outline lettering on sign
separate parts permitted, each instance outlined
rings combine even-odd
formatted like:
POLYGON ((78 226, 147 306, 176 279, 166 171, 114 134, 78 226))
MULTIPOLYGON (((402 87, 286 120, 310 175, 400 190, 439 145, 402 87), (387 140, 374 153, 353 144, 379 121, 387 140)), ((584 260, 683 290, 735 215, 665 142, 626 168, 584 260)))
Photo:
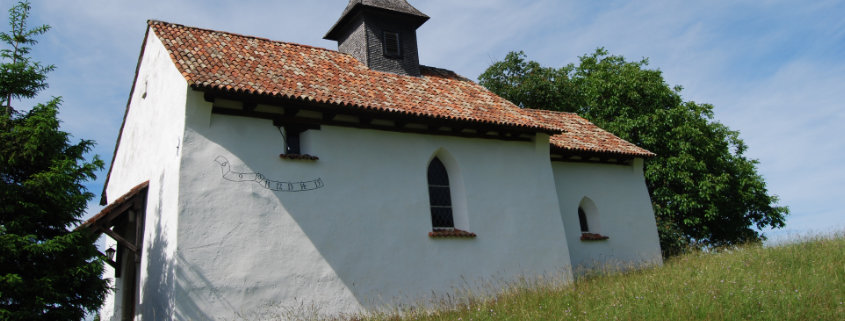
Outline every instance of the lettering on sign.
POLYGON ((255 172, 239 172, 231 171, 230 163, 224 156, 219 156, 214 159, 221 167, 223 178, 229 181, 236 182, 253 182, 258 184, 264 188, 274 191, 289 192, 298 192, 314 190, 321 188, 325 185, 321 178, 307 181, 293 182, 286 182, 267 179, 263 174, 255 172))

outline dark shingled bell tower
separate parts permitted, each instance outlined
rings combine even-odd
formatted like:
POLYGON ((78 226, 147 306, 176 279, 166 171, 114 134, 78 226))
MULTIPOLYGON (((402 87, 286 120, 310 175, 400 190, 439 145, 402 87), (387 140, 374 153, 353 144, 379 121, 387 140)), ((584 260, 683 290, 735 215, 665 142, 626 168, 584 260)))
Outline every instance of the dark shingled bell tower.
POLYGON ((430 18, 412 6, 405 0, 350 0, 340 18, 324 37, 324 39, 338 41, 338 51, 351 55, 374 70, 414 76, 420 76, 420 70, 416 36, 416 29, 430 18))

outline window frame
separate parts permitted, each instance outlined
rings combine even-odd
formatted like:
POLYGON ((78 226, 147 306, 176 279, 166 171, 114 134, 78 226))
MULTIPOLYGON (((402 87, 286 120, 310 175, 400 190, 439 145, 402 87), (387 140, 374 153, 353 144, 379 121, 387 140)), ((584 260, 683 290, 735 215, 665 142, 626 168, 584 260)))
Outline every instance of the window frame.
POLYGON ((279 155, 281 159, 298 160, 318 160, 319 157, 303 153, 302 152, 302 142, 301 135, 306 131, 312 129, 320 130, 320 126, 311 126, 299 124, 284 124, 274 121, 274 126, 276 126, 282 136, 284 144, 284 152, 279 155))
POLYGON ((429 206, 431 218, 432 231, 451 231, 455 230, 455 221, 451 187, 448 175, 448 171, 442 161, 438 157, 434 157, 429 163, 427 170, 427 182, 429 198, 429 206), (433 193, 438 190, 442 191, 439 193, 433 193))
POLYGON ((402 58, 402 52, 401 37, 399 32, 391 31, 383 31, 382 36, 382 40, 383 54, 385 57, 398 58, 402 58), (391 51, 389 44, 395 44, 395 51, 391 51), (391 38, 388 36, 394 36, 391 38))

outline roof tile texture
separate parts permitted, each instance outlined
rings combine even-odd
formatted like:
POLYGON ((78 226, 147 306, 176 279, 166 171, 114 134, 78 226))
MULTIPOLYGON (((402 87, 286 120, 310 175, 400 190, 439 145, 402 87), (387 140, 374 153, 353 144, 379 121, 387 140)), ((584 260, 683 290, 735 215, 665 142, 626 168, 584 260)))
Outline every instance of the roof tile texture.
POLYGON ((563 133, 550 136, 550 145, 564 150, 576 152, 591 152, 640 157, 651 157, 655 154, 620 138, 602 129, 576 114, 572 113, 530 109, 524 109, 523 112, 532 116, 537 123, 564 131, 563 133))
POLYGON ((544 131, 550 129, 535 124, 532 118, 521 112, 519 107, 487 90, 481 86, 448 70, 421 66, 422 77, 414 77, 371 70, 350 55, 331 50, 167 23, 158 21, 148 21, 152 30, 164 44, 177 68, 191 86, 277 97, 299 99, 336 106, 340 108, 355 108, 427 117, 457 120, 544 131))

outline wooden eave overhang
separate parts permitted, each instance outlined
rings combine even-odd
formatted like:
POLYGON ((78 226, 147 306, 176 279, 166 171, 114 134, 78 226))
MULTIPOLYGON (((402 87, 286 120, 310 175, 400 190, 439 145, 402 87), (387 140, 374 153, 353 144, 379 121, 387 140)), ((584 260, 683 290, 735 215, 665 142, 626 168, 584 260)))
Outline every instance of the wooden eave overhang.
MULTIPOLYGON (((146 181, 134 187, 129 191, 104 208, 97 214, 88 220, 79 225, 75 230, 87 230, 95 234, 105 234, 117 241, 119 250, 125 249, 134 252, 137 260, 140 259, 141 245, 139 241, 143 230, 143 219, 146 209, 149 181, 146 181), (128 221, 134 221, 135 237, 127 237, 114 229, 117 225, 126 223, 128 221), (127 220, 130 215, 134 215, 133 219, 127 220)), ((113 261, 106 261, 116 269, 118 264, 113 261)))
POLYGON ((579 149, 573 149, 550 145, 550 155, 551 161, 566 162, 593 163, 599 163, 625 165, 631 165, 634 159, 639 158, 647 159, 656 156, 655 154, 635 154, 623 153, 612 151, 602 151, 579 149))
POLYGON ((321 125, 340 126, 412 133, 506 140, 529 141, 538 133, 553 135, 564 131, 551 128, 522 126, 511 124, 442 117, 396 110, 370 108, 347 104, 337 104, 313 101, 308 99, 287 97, 278 95, 253 93, 192 84, 191 88, 203 93, 205 101, 212 103, 212 113, 270 119, 278 126, 291 125, 307 125, 315 129, 321 125), (233 107, 215 103, 219 99, 241 102, 239 106, 233 107), (258 110, 257 105, 273 106, 272 109, 263 108, 258 110), (304 116, 302 111, 311 111, 310 116, 304 116))

